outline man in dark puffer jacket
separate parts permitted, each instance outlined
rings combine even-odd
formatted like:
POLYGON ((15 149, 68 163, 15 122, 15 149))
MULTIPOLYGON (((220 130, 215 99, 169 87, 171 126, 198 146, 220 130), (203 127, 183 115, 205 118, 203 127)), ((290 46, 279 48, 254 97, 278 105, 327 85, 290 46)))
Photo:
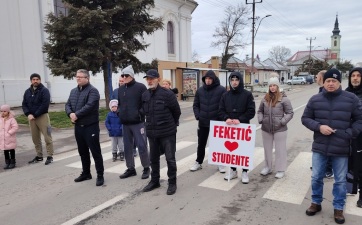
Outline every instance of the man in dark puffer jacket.
POLYGON ((345 222, 343 211, 345 205, 346 195, 346 178, 348 163, 348 157, 350 153, 350 143, 351 139, 356 137, 362 130, 362 107, 357 95, 341 90, 341 73, 336 69, 330 69, 324 74, 323 81, 324 90, 320 93, 311 97, 305 109, 301 120, 303 125, 314 132, 314 140, 312 146, 313 155, 312 156, 312 204, 306 211, 307 216, 313 216, 322 209, 321 204, 323 200, 323 178, 325 174, 327 159, 331 159, 335 180, 333 187, 333 196, 334 218, 336 223, 341 224, 345 222))
POLYGON ((175 95, 170 89, 163 88, 159 84, 159 75, 157 71, 151 68, 147 73, 145 77, 147 81, 149 89, 142 94, 143 112, 146 117, 145 127, 150 146, 150 158, 152 171, 151 174, 151 180, 148 185, 142 191, 147 192, 159 187, 160 187, 160 155, 164 152, 168 168, 168 187, 167 194, 171 195, 175 193, 177 188, 176 184, 177 170, 175 155, 176 149, 176 137, 177 127, 179 123, 179 118, 181 114, 181 110, 175 95))
POLYGON ((68 100, 65 106, 65 110, 72 123, 74 123, 74 131, 80 157, 81 157, 82 167, 82 172, 80 176, 73 181, 77 182, 81 182, 92 178, 90 171, 91 162, 90 157, 89 150, 91 151, 95 164, 97 175, 96 186, 102 186, 104 182, 104 178, 103 176, 104 172, 103 159, 99 139, 100 128, 99 127, 99 102, 100 96, 97 89, 89 83, 89 73, 87 70, 81 69, 76 72, 77 87, 71 90, 68 100))
MULTIPOLYGON (((226 91, 224 87, 220 85, 219 79, 213 71, 209 70, 202 78, 203 86, 199 88, 196 92, 193 105, 193 109, 196 120, 198 120, 198 129, 197 131, 198 137, 197 158, 195 163, 190 169, 190 171, 196 171, 202 168, 202 164, 204 160, 205 154, 205 149, 209 133, 210 125, 210 120, 219 120, 218 113, 219 104, 221 97, 226 91)), ((219 167, 220 172, 225 172, 224 167, 220 166, 219 167)))
MULTIPOLYGON (((359 193, 359 199, 356 206, 362 208, 362 134, 361 132, 357 138, 352 140, 352 154, 349 160, 349 170, 353 172, 354 176, 353 188, 357 191, 359 185, 360 190, 359 193)), ((362 102, 362 84, 361 86, 362 78, 362 67, 356 67, 350 71, 349 76, 349 82, 346 91, 354 93, 362 102)))

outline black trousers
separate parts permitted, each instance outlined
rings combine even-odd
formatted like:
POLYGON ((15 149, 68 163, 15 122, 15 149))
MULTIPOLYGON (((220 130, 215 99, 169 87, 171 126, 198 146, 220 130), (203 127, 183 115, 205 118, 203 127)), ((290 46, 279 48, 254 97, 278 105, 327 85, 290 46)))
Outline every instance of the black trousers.
POLYGON ((151 181, 158 183, 160 179, 160 162, 161 148, 164 152, 168 168, 167 174, 168 176, 168 183, 171 184, 176 184, 177 170, 175 155, 176 149, 176 135, 177 134, 161 138, 149 138, 150 154, 151 170, 152 168, 151 175, 151 181))
POLYGON ((83 174, 90 174, 90 169, 91 163, 89 150, 91 151, 95 164, 96 172, 97 170, 97 175, 103 176, 104 172, 103 159, 99 139, 100 128, 98 122, 88 126, 81 126, 75 125, 75 136, 78 148, 78 150, 82 163, 83 174))
POLYGON ((200 164, 202 164, 204 160, 205 154, 205 150, 208 138, 209 132, 210 127, 198 127, 197 133, 198 135, 198 142, 197 153, 197 157, 196 161, 200 164))
POLYGON ((11 150, 4 150, 4 153, 5 159, 15 159, 15 150, 13 149, 9 149, 11 150))

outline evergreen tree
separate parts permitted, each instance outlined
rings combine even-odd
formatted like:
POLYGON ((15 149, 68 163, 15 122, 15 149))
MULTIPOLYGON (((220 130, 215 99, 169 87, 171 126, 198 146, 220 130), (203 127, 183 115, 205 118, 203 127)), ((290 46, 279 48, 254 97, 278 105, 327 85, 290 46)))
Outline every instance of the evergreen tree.
POLYGON ((140 72, 142 68, 142 64, 136 56, 135 58, 135 53, 141 50, 145 51, 149 44, 143 42, 143 38, 146 33, 148 35, 153 33, 157 30, 163 28, 162 18, 156 18, 149 14, 150 9, 154 6, 154 0, 62 0, 68 10, 68 14, 65 16, 61 14, 57 17, 52 13, 47 15, 47 21, 45 25, 45 31, 49 34, 48 43, 44 43, 43 50, 47 55, 47 60, 48 66, 51 70, 53 75, 70 79, 75 76, 75 72, 79 69, 85 69, 90 71, 94 74, 103 71, 104 78, 106 102, 109 103, 110 86, 108 85, 109 81, 109 71, 117 72, 118 68, 123 68, 128 65, 132 64, 136 72, 140 72))

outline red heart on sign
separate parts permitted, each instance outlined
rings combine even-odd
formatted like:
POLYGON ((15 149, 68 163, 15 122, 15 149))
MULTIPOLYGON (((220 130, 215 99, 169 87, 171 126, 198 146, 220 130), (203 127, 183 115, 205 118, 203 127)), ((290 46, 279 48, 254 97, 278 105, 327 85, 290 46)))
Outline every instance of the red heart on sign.
POLYGON ((237 149, 238 148, 238 144, 239 143, 235 142, 226 141, 224 144, 225 147, 231 152, 237 149))

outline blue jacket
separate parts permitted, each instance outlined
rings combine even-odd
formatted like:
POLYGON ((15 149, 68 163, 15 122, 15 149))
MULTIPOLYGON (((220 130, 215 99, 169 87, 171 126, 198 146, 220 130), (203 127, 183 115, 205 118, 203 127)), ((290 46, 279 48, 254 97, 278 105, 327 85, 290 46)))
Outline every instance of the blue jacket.
POLYGON ((356 137, 362 130, 362 106, 357 96, 351 93, 344 91, 340 88, 333 92, 328 92, 324 89, 318 94, 311 97, 305 109, 301 120, 304 126, 313 131, 314 131, 314 140, 312 146, 312 151, 320 153, 329 156, 340 156, 347 157, 350 153, 350 145, 351 139, 356 137), (336 129, 336 132, 329 135, 323 135, 320 131, 320 125, 327 125, 333 129, 336 129))
POLYGON ((109 133, 109 136, 112 137, 118 137, 123 136, 122 131, 122 125, 118 116, 117 112, 114 112, 112 111, 108 113, 105 121, 105 125, 109 133))
POLYGON ((27 116, 31 114, 36 118, 48 112, 50 101, 50 95, 49 91, 44 85, 40 83, 37 88, 34 91, 33 86, 32 86, 26 90, 23 97, 22 108, 25 115, 27 116))

